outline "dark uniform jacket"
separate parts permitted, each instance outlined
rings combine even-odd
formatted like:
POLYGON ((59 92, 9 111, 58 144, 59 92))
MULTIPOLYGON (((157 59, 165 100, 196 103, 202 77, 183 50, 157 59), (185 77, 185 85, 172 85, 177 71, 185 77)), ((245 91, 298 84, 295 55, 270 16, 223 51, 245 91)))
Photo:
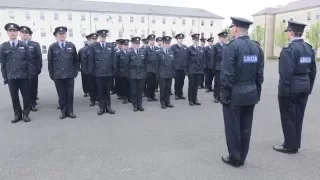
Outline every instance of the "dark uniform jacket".
POLYGON ((29 73, 31 77, 34 77, 40 74, 41 73, 42 65, 42 54, 41 50, 40 45, 38 42, 32 41, 28 41, 28 44, 30 53, 30 57, 32 65, 32 67, 29 73))
POLYGON ((23 42, 19 40, 14 49, 9 42, 4 42, 2 45, 0 53, 0 57, 2 77, 6 80, 11 79, 26 79, 30 78, 30 73, 29 73, 32 69, 32 63, 31 63, 29 47, 23 42))
POLYGON ((128 71, 125 70, 127 70, 126 67, 129 61, 129 50, 122 50, 124 49, 120 50, 116 53, 116 62, 115 73, 117 76, 124 77, 128 77, 128 71))
POLYGON ((150 46, 148 46, 144 48, 146 53, 147 72, 151 72, 156 73, 158 68, 157 55, 157 50, 159 50, 159 48, 155 46, 153 47, 153 51, 150 46))
POLYGON ((135 53, 134 49, 133 48, 128 52, 129 56, 129 62, 127 66, 127 72, 129 72, 129 79, 145 79, 146 75, 147 68, 146 59, 145 60, 146 55, 145 48, 140 48, 139 50, 139 54, 135 53))
POLYGON ((78 57, 80 62, 81 68, 81 72, 85 74, 88 74, 88 67, 89 63, 88 58, 88 52, 87 54, 88 49, 88 45, 86 45, 86 46, 80 49, 78 53, 78 57))
POLYGON ((174 53, 169 47, 167 55, 162 47, 161 49, 158 50, 158 61, 159 65, 158 66, 159 68, 158 73, 160 78, 174 78, 175 74, 174 59, 174 53))
POLYGON ((208 46, 206 46, 204 51, 205 55, 205 64, 204 68, 212 69, 213 63, 213 59, 214 61, 213 56, 214 58, 213 54, 214 50, 213 52, 213 45, 212 47, 208 46))
POLYGON ((279 95, 284 96, 290 96, 295 94, 300 93, 306 92, 311 93, 315 79, 316 75, 316 70, 315 53, 311 46, 302 39, 296 39, 292 41, 292 42, 282 49, 279 60, 279 95))
POLYGON ((187 57, 187 48, 188 48, 187 46, 182 44, 181 47, 177 44, 176 44, 172 46, 171 45, 171 49, 174 53, 174 65, 176 70, 184 70, 185 68, 187 57))
POLYGON ((198 45, 197 50, 193 45, 189 47, 188 46, 187 53, 187 58, 186 63, 185 70, 188 75, 195 74, 203 74, 204 72, 204 48, 199 46, 198 45))
POLYGON ((253 105, 257 103, 260 99, 261 92, 261 88, 263 81, 264 59, 264 55, 262 50, 257 42, 250 40, 249 36, 241 36, 233 40, 228 45, 224 46, 222 59, 221 70, 221 90, 220 94, 222 103, 227 103, 229 102, 233 105, 253 105))
POLYGON ((97 42, 88 47, 90 47, 89 59, 92 63, 92 70, 89 72, 92 72, 94 77, 102 77, 113 76, 115 63, 115 58, 116 54, 115 47, 110 43, 106 43, 106 45, 103 49, 100 42, 97 42))
POLYGON ((213 47, 213 61, 212 66, 213 70, 218 71, 222 70, 221 69, 222 54, 223 48, 220 43, 216 43, 213 47))
POLYGON ((60 48, 59 42, 54 42, 56 43, 51 44, 48 50, 48 67, 50 78, 54 80, 55 79, 62 79, 73 78, 77 77, 78 72, 80 69, 80 63, 78 60, 77 52, 76 48, 74 44, 70 42, 66 42, 66 44, 64 48, 60 48))

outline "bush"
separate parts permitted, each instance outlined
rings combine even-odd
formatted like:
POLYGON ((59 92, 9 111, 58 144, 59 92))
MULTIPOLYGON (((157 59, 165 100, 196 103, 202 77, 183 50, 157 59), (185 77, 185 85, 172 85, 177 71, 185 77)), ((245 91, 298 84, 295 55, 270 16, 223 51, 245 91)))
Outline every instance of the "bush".
POLYGON ((271 60, 278 60, 280 58, 276 56, 271 56, 266 59, 271 60))
POLYGON ((320 58, 317 58, 317 61, 320 61, 320 58))

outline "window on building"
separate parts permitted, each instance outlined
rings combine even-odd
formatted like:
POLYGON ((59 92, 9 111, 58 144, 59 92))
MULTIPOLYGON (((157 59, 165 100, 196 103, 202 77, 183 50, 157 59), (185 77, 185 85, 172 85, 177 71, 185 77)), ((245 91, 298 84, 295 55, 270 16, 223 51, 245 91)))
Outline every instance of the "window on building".
POLYGON ((119 38, 122 38, 123 36, 123 31, 121 30, 119 30, 118 35, 119 38))
POLYGON ((214 25, 214 21, 212 19, 210 22, 210 26, 213 26, 214 25))
POLYGON ((42 45, 42 54, 47 54, 47 46, 46 45, 42 45))
POLYGON ((54 20, 59 20, 59 14, 58 13, 54 13, 54 20))
POLYGON ((176 33, 175 31, 172 31, 172 37, 175 37, 176 33))
POLYGON ((282 20, 282 23, 286 23, 286 20, 282 20))
POLYGON ((141 17, 141 23, 145 23, 145 17, 141 17))
POLYGON ((204 32, 201 32, 201 37, 204 37, 204 32))
POLYGON ((118 22, 122 22, 122 16, 118 16, 118 22))
POLYGON ((176 19, 173 19, 173 20, 172 24, 176 24, 176 19))
POLYGON ((320 11, 317 11, 316 14, 316 20, 319 21, 320 21, 320 11))
POLYGON ((155 30, 154 30, 152 30, 152 34, 154 34, 155 36, 156 32, 155 30))
POLYGON ((195 26, 195 21, 196 20, 192 19, 192 26, 195 26))
POLYGON ((25 14, 25 18, 26 20, 30 20, 31 19, 30 14, 31 13, 27 12, 25 14))
POLYGON ((141 30, 141 38, 145 38, 145 30, 141 30))
POLYGON ((130 34, 130 38, 133 38, 135 36, 132 34, 130 34))
POLYGON ((163 31, 162 34, 162 36, 166 36, 166 31, 163 31))
POLYGON ((164 24, 166 24, 166 19, 164 17, 162 20, 163 25, 164 24))
POLYGON ((45 36, 46 38, 46 32, 44 28, 41 28, 40 31, 40 36, 44 38, 45 36))
POLYGON ((68 21, 72 21, 72 14, 70 12, 68 15, 68 21))
POLYGON ((81 30, 81 36, 84 37, 87 35, 86 30, 85 28, 81 28, 80 32, 81 30))
POLYGON ((213 37, 213 33, 211 31, 210 36, 211 37, 213 37))
POLYGON ((11 19, 15 19, 15 15, 14 11, 9 11, 9 18, 11 19))
POLYGON ((186 25, 186 20, 184 19, 182 19, 182 25, 186 25))
POLYGON ((94 17, 94 21, 98 21, 100 19, 98 17, 94 17))
POLYGON ((308 12, 307 15, 307 21, 311 21, 311 12, 308 12))
POLYGON ((133 23, 134 21, 134 17, 132 16, 130 16, 130 22, 133 23))
POLYGON ((152 19, 152 24, 155 24, 156 22, 155 18, 152 19))
POLYGON ((73 36, 73 30, 74 29, 70 28, 68 30, 68 36, 72 38, 73 36))
POLYGON ((45 18, 44 12, 40 12, 40 20, 43 20, 44 22, 45 18))
POLYGON ((204 20, 201 20, 201 26, 204 26, 204 20))
POLYGON ((293 21, 293 16, 290 16, 289 20, 292 21, 293 21))
POLYGON ((86 21, 86 16, 83 14, 81 14, 81 21, 86 21))

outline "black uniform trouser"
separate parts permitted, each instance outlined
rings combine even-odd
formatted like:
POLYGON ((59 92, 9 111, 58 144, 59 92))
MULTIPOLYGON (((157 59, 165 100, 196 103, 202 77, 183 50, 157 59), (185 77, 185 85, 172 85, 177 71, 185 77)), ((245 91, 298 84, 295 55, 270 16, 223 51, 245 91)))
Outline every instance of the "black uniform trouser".
POLYGON ((119 90, 118 92, 119 96, 129 99, 130 95, 130 91, 129 80, 128 81, 127 77, 118 77, 118 84, 119 90))
POLYGON ((232 160, 244 162, 247 156, 249 148, 250 143, 251 131, 252 127, 253 115, 255 105, 241 106, 223 105, 223 112, 225 128, 225 132, 227 145, 230 158, 232 160))
POLYGON ((114 79, 115 91, 119 97, 121 93, 120 94, 121 88, 120 90, 121 87, 120 76, 115 76, 114 79))
POLYGON ((88 75, 89 83, 89 89, 90 101, 94 101, 94 103, 97 99, 97 90, 96 77, 91 75, 88 75))
POLYGON ((96 82, 98 93, 99 103, 99 107, 102 109, 104 109, 111 105, 110 90, 111 92, 111 82, 113 78, 110 76, 106 76, 108 77, 96 77, 96 82))
POLYGON ((82 82, 82 86, 84 94, 85 94, 89 93, 90 89, 89 80, 90 82, 89 75, 87 74, 82 72, 81 74, 82 82))
POLYGON ((303 123, 304 114, 308 99, 308 93, 300 93, 293 97, 288 97, 278 96, 278 100, 279 104, 281 120, 284 137, 284 141, 283 145, 285 148, 292 149, 299 149, 301 145, 301 135, 303 123))
POLYGON ((213 94, 214 98, 218 99, 219 101, 220 97, 220 71, 215 71, 214 76, 214 91, 213 89, 214 93, 213 94))
POLYGON ((8 82, 9 89, 11 97, 14 113, 15 116, 21 116, 22 114, 29 115, 30 111, 30 99, 29 84, 29 80, 27 79, 9 79, 8 82), (24 107, 23 113, 20 103, 19 94, 19 90, 20 90, 23 100, 23 109, 24 107))
POLYGON ((37 96, 38 82, 38 75, 35 76, 30 78, 29 81, 29 88, 31 105, 36 105, 37 96))
POLYGON ((212 84, 214 75, 212 69, 208 68, 206 68, 205 71, 205 87, 210 90, 212 90, 212 84))
POLYGON ((183 95, 183 90, 185 77, 185 73, 184 70, 175 70, 175 79, 174 86, 175 92, 175 96, 182 97, 183 95))
POLYGON ((110 81, 110 88, 111 86, 110 90, 113 92, 116 92, 115 85, 115 77, 114 76, 110 77, 113 79, 110 81))
POLYGON ((160 87, 160 101, 161 105, 163 102, 165 106, 166 105, 170 104, 171 87, 172 85, 172 78, 161 78, 159 79, 160 87))
POLYGON ((147 92, 147 97, 150 98, 154 98, 155 96, 155 91, 157 88, 157 77, 156 73, 151 72, 147 72, 146 78, 147 92))
POLYGON ((137 107, 142 106, 142 95, 145 83, 145 79, 130 79, 131 96, 132 100, 133 107, 137 107))
POLYGON ((55 79, 54 81, 58 95, 59 99, 59 105, 62 113, 68 114, 73 113, 74 97, 74 79, 72 78, 69 78, 65 79, 55 79))
POLYGON ((200 79, 202 75, 203 74, 190 74, 192 75, 188 75, 189 82, 188 87, 188 98, 189 102, 191 102, 195 103, 197 100, 198 87, 200 79))
POLYGON ((198 86, 200 87, 204 87, 204 81, 205 77, 204 79, 204 74, 200 74, 199 77, 198 86))

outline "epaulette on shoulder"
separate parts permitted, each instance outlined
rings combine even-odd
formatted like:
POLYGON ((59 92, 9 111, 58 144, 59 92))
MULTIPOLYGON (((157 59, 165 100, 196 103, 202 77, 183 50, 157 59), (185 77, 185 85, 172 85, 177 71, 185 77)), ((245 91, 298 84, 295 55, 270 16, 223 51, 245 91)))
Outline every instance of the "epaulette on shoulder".
POLYGON ((282 47, 284 48, 289 48, 291 44, 292 43, 287 43, 287 44, 282 47))
POLYGON ((261 46, 259 42, 254 40, 251 40, 256 43, 260 46, 261 46))
POLYGON ((235 39, 231 39, 233 40, 230 40, 228 44, 226 44, 227 46, 234 42, 235 39))
POLYGON ((305 42, 306 44, 310 46, 311 49, 313 49, 313 46, 307 42, 305 42))

